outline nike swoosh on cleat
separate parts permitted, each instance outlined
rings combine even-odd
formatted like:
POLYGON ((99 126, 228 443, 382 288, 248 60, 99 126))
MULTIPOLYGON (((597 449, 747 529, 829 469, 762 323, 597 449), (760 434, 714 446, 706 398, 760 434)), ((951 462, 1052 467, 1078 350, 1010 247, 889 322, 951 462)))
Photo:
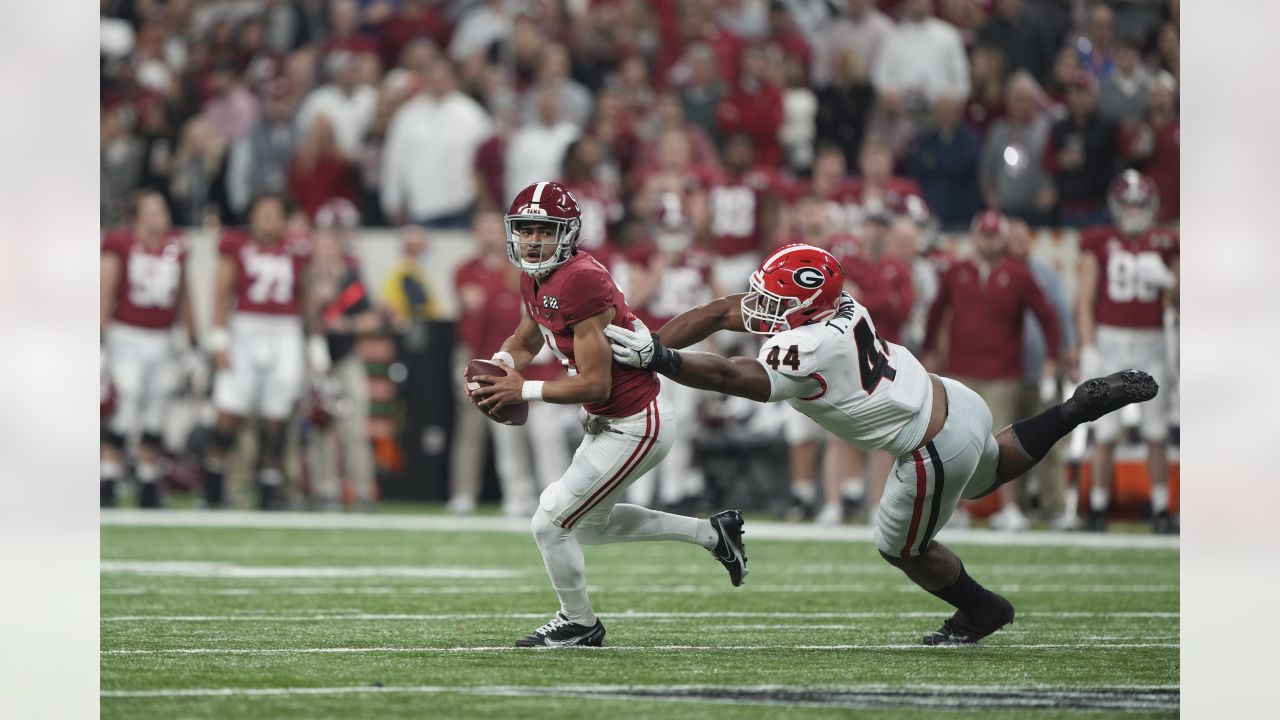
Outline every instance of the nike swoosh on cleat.
POLYGON ((580 641, 590 637, 594 632, 594 627, 589 631, 582 635, 560 641, 551 640, 550 638, 544 638, 545 645, 551 647, 562 647, 575 645, 580 641))

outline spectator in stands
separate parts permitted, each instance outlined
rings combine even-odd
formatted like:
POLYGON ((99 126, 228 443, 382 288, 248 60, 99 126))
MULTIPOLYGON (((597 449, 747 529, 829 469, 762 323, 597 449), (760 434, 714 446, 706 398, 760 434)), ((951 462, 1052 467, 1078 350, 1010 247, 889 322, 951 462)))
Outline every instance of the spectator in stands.
POLYGON ((532 120, 537 114, 537 97, 543 92, 548 90, 558 94, 561 117, 583 128, 589 120, 593 101, 590 91, 570 76, 570 56, 566 47, 558 42, 544 45, 539 56, 537 72, 534 82, 524 95, 522 119, 527 122, 532 120))
POLYGON ((1145 121, 1125 130, 1122 134, 1121 142, 1126 158, 1154 182, 1159 195, 1159 208, 1157 218, 1160 222, 1176 221, 1180 214, 1180 123, 1178 115, 1177 82, 1170 73, 1161 71, 1153 81, 1148 96, 1147 116, 1145 121))
POLYGON ((373 88, 359 83, 355 55, 345 51, 336 51, 327 56, 325 63, 325 70, 330 82, 309 93, 298 111, 297 119, 299 134, 305 137, 319 116, 327 116, 336 137, 338 148, 349 158, 356 158, 360 154, 365 136, 372 126, 376 109, 378 92, 373 88))
MULTIPOLYGON (((965 108, 965 116, 977 133, 980 139, 984 137, 989 127, 1005 113, 1005 90, 1009 76, 1005 59, 1001 51, 989 46, 979 45, 973 49, 971 59, 972 92, 965 108)), ((965 221, 972 217, 970 214, 965 221)))
MULTIPOLYGON (((431 0, 399 0, 399 9, 393 11, 380 21, 376 21, 376 34, 378 35, 382 62, 385 67, 392 66, 405 46, 417 38, 425 38, 431 40, 436 47, 447 47, 450 30, 444 14, 444 6, 431 0)), ((372 5, 387 5, 376 2, 372 5)))
POLYGON ((708 134, 715 132, 715 108, 726 96, 728 91, 725 84, 720 78, 716 64, 716 56, 709 46, 698 41, 687 46, 682 62, 685 71, 677 80, 685 118, 708 134))
POLYGON ((1108 222, 1105 204, 1107 186, 1118 170, 1117 129, 1098 114, 1096 81, 1088 73, 1081 73, 1068 88, 1067 99, 1068 115, 1053 124, 1045 145, 1041 163, 1045 171, 1053 176, 1059 203, 1061 223, 1071 227, 1086 227, 1108 222))
POLYGON ((320 208, 335 199, 343 199, 354 205, 359 201, 359 190, 355 167, 338 144, 336 133, 327 115, 321 115, 311 125, 310 130, 302 140, 289 169, 288 184, 289 192, 297 206, 310 217, 315 217, 320 208))
POLYGON ((962 230, 968 222, 982 207, 981 193, 974 180, 978 175, 981 142, 975 130, 964 121, 962 101, 944 96, 936 99, 933 105, 934 126, 917 137, 909 164, 911 176, 919 183, 925 202, 938 219, 944 231, 962 230))
POLYGON ((226 147, 225 142, 208 120, 201 116, 196 116, 187 123, 183 130, 181 141, 174 155, 169 182, 169 192, 174 211, 174 225, 201 226, 208 220, 216 220, 219 207, 213 199, 215 179, 222 164, 226 147))
POLYGON ((1112 72, 1114 65, 1115 41, 1115 28, 1114 13, 1108 3, 1096 0, 1088 11, 1087 30, 1076 38, 1074 44, 1082 67, 1098 81, 1105 80, 1112 72))
POLYGON ((688 44, 695 42, 702 42, 711 48, 716 55, 721 78, 730 88, 738 82, 740 72, 739 57, 745 46, 743 39, 716 22, 712 0, 654 0, 651 4, 657 21, 659 40, 659 49, 655 60, 654 73, 656 77, 665 78, 673 65, 679 60, 688 44))
POLYGON ((822 29, 813 62, 811 77, 813 82, 820 87, 836 81, 842 72, 850 82, 860 82, 868 76, 886 39, 893 30, 893 22, 875 6, 872 0, 846 0, 846 10, 822 29))
POLYGON ((578 138, 566 148, 560 174, 560 183, 573 194, 581 211, 582 221, 579 237, 579 246, 590 251, 611 247, 610 228, 622 219, 624 208, 618 194, 618 174, 606 156, 603 145, 590 135, 578 138))
POLYGON ((1078 54, 1073 47, 1068 46, 1062 48, 1056 56, 1051 79, 1045 87, 1049 108, 1054 115, 1065 114, 1067 88, 1080 73, 1084 71, 1080 63, 1078 54))
POLYGON ((336 51, 343 51, 355 54, 364 53, 376 53, 379 49, 377 39, 361 31, 360 8, 357 0, 332 0, 329 9, 328 36, 322 46, 322 50, 326 56, 336 51))
MULTIPOLYGON (((607 76, 606 83, 620 95, 627 107, 628 112, 640 119, 643 124, 649 117, 655 104, 656 97, 645 59, 638 55, 631 55, 621 60, 615 72, 607 76)), ((644 131, 646 135, 655 135, 656 131, 644 131)))
POLYGON ((395 326, 402 331, 439 317, 439 303, 435 293, 428 283, 422 267, 423 257, 429 246, 430 237, 426 229, 413 225, 406 225, 400 229, 401 257, 385 279, 381 289, 380 297, 395 326))
POLYGON ((653 166, 657 161, 659 138, 669 131, 674 131, 684 135, 690 148, 691 160, 695 165, 712 168, 720 167, 719 154, 711 135, 700 126, 689 122, 686 117, 679 96, 674 92, 667 92, 657 97, 656 104, 652 104, 645 111, 649 117, 643 128, 646 141, 641 145, 638 161, 642 167, 653 166))
POLYGON ((767 0, 718 0, 715 15, 715 20, 719 26, 741 38, 749 40, 761 39, 769 30, 769 13, 767 0))
POLYGON ((1042 168, 1040 160, 1047 145, 1051 121, 1040 107, 1041 91, 1030 73, 1018 72, 1011 77, 1006 92, 1006 116, 992 125, 985 140, 980 163, 979 182, 986 207, 1023 219, 1033 225, 1046 224, 1051 218, 1051 212, 1056 201, 1056 193, 1052 179, 1042 168))
POLYGON ((1180 79, 1180 39, 1178 24, 1169 22, 1162 25, 1157 33, 1156 51, 1153 60, 1153 66, 1157 68, 1168 72, 1173 75, 1176 79, 1180 79))
POLYGON ((634 8, 625 7, 623 2, 588 2, 585 12, 575 27, 573 39, 569 44, 573 56, 574 76, 582 81, 591 91, 597 91, 604 85, 606 76, 613 72, 624 59, 638 53, 636 38, 638 30, 635 23, 629 21, 625 15, 634 8))
POLYGON ((779 132, 779 139, 784 151, 785 168, 793 173, 804 174, 810 169, 813 161, 814 142, 816 138, 816 119, 818 107, 817 97, 803 79, 804 65, 794 58, 783 58, 781 62, 770 65, 775 84, 783 86, 783 120, 779 132))
POLYGON ((319 381, 318 392, 313 393, 308 442, 309 476, 317 508, 327 510, 342 509, 348 494, 342 491, 345 479, 356 510, 367 510, 373 507, 377 497, 368 425, 370 405, 366 364, 357 351, 357 335, 377 331, 383 323, 362 280, 358 261, 351 251, 350 242, 360 220, 354 203, 339 198, 323 205, 314 215, 316 231, 308 298, 314 312, 321 320, 332 366, 319 381))
MULTIPOLYGON (((264 193, 280 194, 286 192, 290 170, 300 137, 293 120, 296 98, 288 80, 281 78, 267 84, 263 92, 264 114, 249 132, 231 145, 227 159, 226 174, 226 193, 229 215, 238 223, 245 222, 251 198, 264 193)), ((317 206, 309 209, 308 214, 314 211, 317 206)))
POLYGON ((893 150, 887 142, 877 137, 873 137, 865 141, 859 154, 859 176, 852 181, 851 190, 853 197, 862 208, 864 214, 883 211, 895 214, 903 212, 907 206, 907 197, 920 197, 922 193, 919 185, 912 178, 896 176, 893 150))
POLYGON ((589 133, 602 143, 610 157, 615 161, 625 190, 630 190, 634 172, 640 168, 640 153, 641 141, 635 130, 634 119, 626 113, 620 96, 616 92, 603 87, 596 97, 596 106, 589 133))
POLYGON ((560 170, 565 150, 579 135, 579 126, 562 118, 559 110, 560 94, 551 88, 541 89, 535 100, 537 113, 534 121, 523 124, 513 132, 507 145, 505 156, 504 187, 503 199, 508 200, 515 197, 521 189, 541 180, 547 180, 556 176, 560 170))
POLYGON ((1151 83, 1151 75, 1142 63, 1141 50, 1137 40, 1125 37, 1121 39, 1117 46, 1114 71, 1100 86, 1098 97, 1098 112, 1102 119, 1119 126, 1133 126, 1145 116, 1148 91, 1151 83))
POLYGON ((237 140, 249 131, 257 122, 259 110, 257 100, 231 66, 221 66, 213 69, 207 77, 208 97, 203 103, 201 114, 206 121, 208 128, 225 142, 237 140))
POLYGON ((1006 60, 1010 70, 1026 70, 1043 84, 1049 80, 1057 45, 1050 29, 1043 24, 1036 15, 1027 11, 1026 0, 996 0, 994 15, 978 30, 978 46, 987 46, 1000 50, 1006 60))
POLYGON ((469 226, 472 207, 476 199, 476 189, 471 170, 476 148, 492 133, 492 123, 480 104, 455 90, 452 68, 447 61, 438 59, 432 62, 425 79, 425 91, 403 104, 390 122, 382 159, 381 192, 382 207, 388 218, 394 221, 405 218, 428 227, 453 228, 469 226))
POLYGON ((888 36, 872 70, 872 82, 877 92, 879 102, 891 110, 902 108, 924 110, 937 96, 966 97, 970 90, 970 72, 963 42, 955 27, 934 17, 930 0, 905 0, 902 16, 898 24, 888 36))
POLYGON ((874 100, 874 93, 868 81, 866 68, 856 51, 850 50, 834 57, 831 62, 831 82, 817 91, 818 106, 815 122, 817 141, 826 141, 844 150, 846 164, 851 164, 855 162, 865 134, 870 110, 874 100))
MULTIPOLYGON (((1034 238, 1031 229, 1019 219, 1009 222, 1008 255, 1010 259, 1027 267, 1055 311, 1061 333, 1060 346, 1067 361, 1066 373, 1075 377, 1078 358, 1075 339, 1075 324, 1067 290, 1060 275, 1050 266, 1030 257, 1034 238)), ((1023 375, 1017 417, 1036 415, 1060 400, 1058 377, 1049 384, 1041 373, 1049 349, 1043 330, 1030 310, 1024 313, 1023 375)), ((1078 524, 1078 515, 1067 511, 1066 497, 1067 487, 1066 468, 1061 447, 1054 447, 1033 470, 1039 480, 1039 507, 1053 530, 1073 530, 1078 524)), ((1020 484, 1018 488, 1024 496, 1020 503, 1026 507, 1025 486, 1020 484)))
POLYGON ((144 159, 144 147, 142 141, 133 134, 121 108, 109 108, 101 113, 100 136, 100 223, 102 227, 109 227, 123 224, 128 216, 129 199, 140 178, 144 159))
POLYGON ((742 133, 750 137, 756 149, 756 158, 763 164, 778 165, 782 160, 782 151, 779 139, 779 130, 783 121, 783 92, 771 76, 765 52, 758 47, 747 47, 741 54, 742 74, 728 98, 717 107, 717 125, 724 135, 742 133))
POLYGON ((448 56, 456 62, 462 62, 477 56, 483 56, 510 34, 511 28, 511 17, 505 6, 509 4, 504 0, 485 0, 480 3, 471 5, 462 15, 452 35, 448 49, 448 56))
MULTIPOLYGON (((1025 311, 1031 310, 1044 330, 1049 350, 1041 370, 1042 377, 1055 378, 1061 349, 1059 321, 1045 295, 1026 266, 1007 257, 1008 220, 995 211, 984 211, 974 219, 971 235, 975 257, 956 262, 941 274, 939 293, 928 313, 922 360, 927 369, 955 378, 982 396, 991 411, 993 428, 1004 428, 1016 418, 1018 395, 1023 376, 1022 355, 1025 311), (945 334, 945 357, 939 356, 939 340, 945 334)), ((1030 524, 1015 502, 1005 502, 999 519, 992 519, 993 526, 1011 530, 1025 530, 1030 524)), ((1013 490, 1010 484, 1001 489, 1002 500, 1013 490)))
POLYGON ((711 183, 713 169, 693 163, 687 136, 678 130, 668 130, 659 137, 656 164, 642 173, 636 181, 637 189, 632 196, 630 209, 634 214, 651 221, 660 213, 682 216, 693 228, 706 227, 707 209, 707 190, 711 183))
POLYGON ((769 1, 768 33, 764 39, 766 45, 776 48, 787 63, 794 63, 796 67, 793 77, 794 85, 808 87, 810 69, 813 62, 813 55, 811 45, 799 28, 788 4, 779 0, 769 1))

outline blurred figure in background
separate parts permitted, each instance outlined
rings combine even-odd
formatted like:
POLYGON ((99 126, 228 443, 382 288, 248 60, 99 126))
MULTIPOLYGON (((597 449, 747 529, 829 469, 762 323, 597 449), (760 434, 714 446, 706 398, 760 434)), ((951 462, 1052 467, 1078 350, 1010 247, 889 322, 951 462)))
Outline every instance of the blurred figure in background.
POLYGON ((337 143, 333 127, 327 115, 321 115, 311 125, 295 155, 289 169, 288 187, 291 197, 308 217, 317 217, 323 206, 335 199, 341 199, 353 205, 358 202, 360 193, 356 167, 337 143))
POLYGON ((1162 71, 1155 78, 1149 90, 1146 119, 1123 131, 1121 142, 1127 158, 1145 175, 1154 182, 1159 196, 1159 208, 1157 218, 1160 222, 1176 221, 1180 215, 1180 129, 1177 82, 1171 74, 1162 71))
POLYGON ((300 105, 297 117, 298 134, 305 137, 320 117, 327 117, 332 127, 337 146, 347 158, 356 158, 360 155, 364 138, 374 122, 378 93, 374 88, 360 83, 356 58, 351 52, 339 50, 328 54, 325 59, 325 71, 330 82, 313 90, 300 105))
POLYGON ((982 200, 978 185, 974 181, 978 174, 981 141, 972 127, 964 121, 962 102, 955 98, 942 96, 933 103, 934 126, 916 138, 910 161, 910 173, 919 184, 924 200, 940 222, 943 230, 961 229, 981 208, 982 200))
POLYGON ((293 414, 303 386, 304 368, 323 374, 329 370, 328 349, 323 335, 318 334, 314 323, 303 323, 310 249, 305 239, 286 233, 287 206, 282 196, 268 194, 256 197, 249 205, 250 221, 248 236, 237 231, 225 231, 219 242, 219 258, 214 290, 212 320, 207 346, 214 358, 216 369, 213 403, 217 413, 205 465, 204 489, 206 506, 214 509, 223 505, 225 464, 243 419, 258 418, 259 434, 256 481, 259 508, 265 510, 280 508, 287 479, 284 467, 287 419, 293 414), (304 330, 314 331, 304 342, 304 330))
POLYGON ((129 206, 130 227, 109 232, 102 243, 100 324, 101 362, 115 392, 115 412, 101 422, 100 504, 105 508, 116 505, 118 486, 126 472, 128 444, 136 441, 138 449, 133 474, 139 485, 139 504, 145 508, 161 507, 158 485, 168 398, 175 388, 177 349, 190 349, 195 339, 194 321, 187 290, 185 269, 186 247, 180 235, 173 231, 163 198, 153 190, 136 194, 129 206), (174 334, 181 322, 181 335, 174 334))
POLYGON ((716 283, 730 291, 735 290, 758 264, 762 253, 771 241, 778 220, 779 204, 778 194, 786 182, 777 169, 755 164, 753 141, 745 135, 735 133, 724 141, 723 171, 716 174, 707 193, 709 233, 715 258, 713 270, 716 283))
POLYGON ((1056 193, 1052 178, 1041 168, 1041 159, 1047 146, 1051 121, 1042 108, 1043 94, 1035 80, 1029 73, 1019 72, 1010 78, 1006 94, 1007 112, 1005 117, 995 122, 988 131, 982 153, 978 178, 986 207, 1023 220, 1034 226, 1048 224, 1056 200, 1056 193))
POLYGON ((885 39, 872 70, 871 77, 877 93, 878 105, 888 111, 906 110, 913 112, 923 111, 938 96, 968 97, 970 89, 970 71, 963 41, 955 26, 933 17, 932 3, 928 0, 905 0, 902 5, 900 21, 885 39))
MULTIPOLYGON (((1108 191, 1108 206, 1115 225, 1091 229, 1082 235, 1077 291, 1081 374, 1110 369, 1138 368, 1150 374, 1164 388, 1168 376, 1163 315, 1167 305, 1178 307, 1180 239, 1176 231, 1155 226, 1159 201, 1153 181, 1132 169, 1116 177, 1108 191)), ((1167 440, 1169 431, 1170 393, 1163 390, 1155 399, 1139 406, 1141 413, 1140 434, 1147 446, 1147 468, 1150 480, 1154 532, 1178 532, 1178 520, 1169 512, 1167 440)), ((1121 432, 1119 418, 1104 418, 1094 423, 1095 452, 1087 530, 1105 530, 1114 468, 1114 451, 1121 432)))
POLYGON ((1068 114, 1051 127, 1041 160, 1042 168, 1054 178, 1059 205, 1060 223, 1069 227, 1087 227, 1106 223, 1105 203, 1107 187, 1119 164, 1116 127, 1098 114, 1096 81, 1087 73, 1080 71, 1067 87, 1066 103, 1068 114))
MULTIPOLYGON (((1060 276, 1052 267, 1033 259, 1031 255, 1034 239, 1031 229, 1023 221, 1013 220, 1009 222, 1008 255, 1010 259, 1027 267, 1057 314, 1061 336, 1060 345, 1067 363, 1065 368, 1059 368, 1059 374, 1066 373, 1074 382, 1079 380, 1075 320, 1067 291, 1060 276)), ((1035 416, 1060 401, 1061 390, 1060 377, 1049 378, 1040 374, 1049 348, 1043 330, 1031 311, 1025 311, 1024 316, 1023 374, 1018 409, 1018 417, 1035 416)), ((1054 445, 1032 472, 1038 480, 1039 510, 1048 521, 1052 530, 1074 530, 1079 524, 1077 514, 1068 509, 1066 468, 1062 449, 1054 445)), ((1027 485, 1021 485, 1021 504, 1027 505, 1027 485)))
MULTIPOLYGON (((939 293, 929 311, 922 362, 927 369, 955 378, 979 394, 991 410, 993 431, 997 432, 1017 419, 1017 400, 1023 372, 1022 361, 1024 311, 1032 311, 1044 330, 1049 350, 1041 370, 1042 377, 1056 378, 1056 359, 1060 357, 1060 333, 1057 316, 1026 266, 1007 257, 1008 221, 998 213, 986 210, 975 218, 971 230, 974 258, 953 263, 942 276, 939 293), (946 358, 938 354, 939 341, 945 334, 946 358)), ((1018 507, 1011 483, 1000 486, 1001 512, 990 521, 993 527, 1010 530, 1026 530, 1030 522, 1018 507)))
POLYGON ((437 318, 439 314, 437 298, 427 281, 422 269, 423 255, 428 248, 429 236, 427 230, 414 225, 408 225, 400 229, 401 257, 384 281, 380 295, 396 326, 402 329, 437 318))
POLYGON ((241 222, 246 219, 250 200, 261 193, 282 193, 286 191, 290 171, 301 137, 295 126, 292 116, 295 105, 295 94, 288 80, 278 79, 267 83, 263 91, 263 115, 249 132, 231 145, 227 156, 226 173, 226 192, 229 216, 241 222))
POLYGON ((312 263, 312 282, 308 300, 323 329, 332 366, 329 372, 314 377, 307 452, 310 484, 315 507, 324 510, 341 510, 350 495, 357 510, 370 510, 378 498, 368 429, 369 411, 369 388, 365 363, 356 349, 358 335, 376 331, 383 323, 361 278, 359 263, 349 248, 359 221, 358 211, 352 202, 340 199, 327 202, 315 215, 315 250, 312 263), (350 491, 344 493, 344 481, 350 491))

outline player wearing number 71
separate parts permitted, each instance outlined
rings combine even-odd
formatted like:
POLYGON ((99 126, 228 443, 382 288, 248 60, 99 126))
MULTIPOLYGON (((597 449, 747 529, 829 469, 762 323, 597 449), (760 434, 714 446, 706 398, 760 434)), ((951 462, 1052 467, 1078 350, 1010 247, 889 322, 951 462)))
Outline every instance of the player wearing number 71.
POLYGON ((882 556, 922 588, 957 608, 940 629, 924 636, 924 645, 972 644, 1014 620, 1010 602, 971 579, 957 554, 934 540, 961 498, 975 499, 1026 473, 1053 445, 1075 427, 1126 405, 1151 399, 1159 388, 1148 374, 1131 369, 1083 382, 1070 400, 993 433, 991 413, 978 395, 957 381, 930 374, 906 348, 880 339, 867 309, 841 290, 845 274, 830 252, 798 243, 777 250, 751 275, 748 293, 724 297, 678 315, 654 334, 637 321, 633 330, 612 326, 603 328, 618 362, 659 372, 682 384, 765 402, 786 401, 840 439, 862 450, 885 449, 896 458, 876 517, 875 542, 882 556), (757 358, 724 358, 715 354, 674 350, 698 342, 719 329, 770 335, 757 358))

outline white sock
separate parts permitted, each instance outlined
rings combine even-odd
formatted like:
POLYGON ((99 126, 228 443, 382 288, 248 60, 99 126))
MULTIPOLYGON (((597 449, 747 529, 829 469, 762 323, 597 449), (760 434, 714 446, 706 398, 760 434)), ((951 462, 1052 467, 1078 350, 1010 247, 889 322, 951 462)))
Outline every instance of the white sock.
POLYGON ((860 477, 855 478, 848 478, 843 481, 842 486, 842 494, 844 498, 854 502, 861 501, 865 496, 865 481, 860 477))
POLYGON ((148 462, 146 463, 140 463, 137 468, 136 476, 138 481, 143 484, 148 484, 156 482, 159 478, 159 470, 155 463, 148 462))
POLYGON ((710 534, 710 521, 662 512, 636 505, 619 503, 601 520, 590 514, 580 520, 574 531, 579 542, 586 545, 649 541, 677 541, 705 545, 705 540, 710 534))
POLYGON ((812 479, 806 479, 793 482, 792 487, 792 493, 797 499, 806 504, 812 504, 816 501, 817 495, 816 485, 812 479))
POLYGON ((1095 483, 1090 487, 1090 509, 1096 511, 1103 511, 1107 509, 1109 497, 1108 490, 1095 483))
POLYGON ((120 462, 113 460, 104 460, 100 461, 100 480, 104 482, 113 482, 118 480, 123 472, 123 468, 120 462))
POLYGON ((1152 512, 1157 514, 1168 510, 1168 489, 1167 485, 1153 485, 1151 489, 1151 498, 1152 512))

